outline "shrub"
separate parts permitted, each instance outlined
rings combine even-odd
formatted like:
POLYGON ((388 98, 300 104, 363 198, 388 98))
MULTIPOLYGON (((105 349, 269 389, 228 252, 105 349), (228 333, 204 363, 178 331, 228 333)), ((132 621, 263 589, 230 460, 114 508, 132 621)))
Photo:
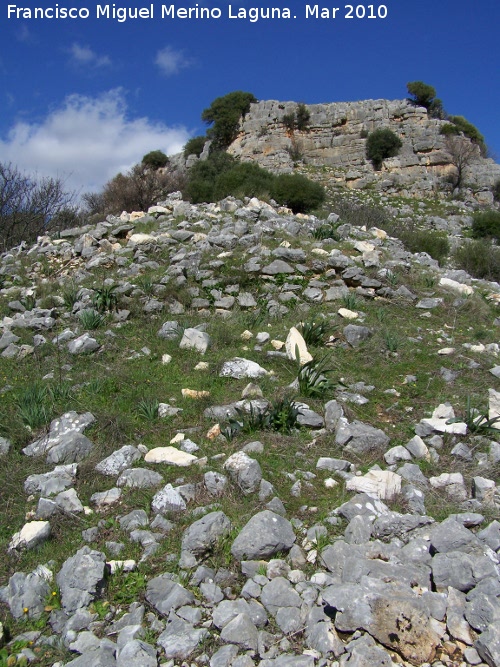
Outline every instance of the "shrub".
POLYGON ((472 231, 472 235, 474 239, 485 238, 494 239, 498 241, 500 238, 500 211, 491 209, 491 210, 482 211, 474 213, 473 218, 472 231))
POLYGON ((445 123, 441 128, 440 130, 440 134, 445 136, 449 136, 451 135, 455 136, 459 134, 460 132, 458 128, 455 124, 451 123, 445 123))
POLYGON ((184 157, 187 158, 193 154, 199 157, 204 149, 205 144, 207 140, 206 136, 202 135, 191 138, 185 145, 183 151, 184 157))
POLYGON ((95 289, 91 300, 94 307, 99 313, 103 313, 114 310, 117 310, 118 297, 115 290, 117 289, 118 285, 103 285, 103 287, 95 289))
POLYGON ((467 241, 459 248, 454 252, 454 259, 457 267, 463 269, 475 278, 493 280, 497 281, 500 280, 500 248, 493 246, 485 239, 467 241))
POLYGON ((142 165, 148 168, 155 170, 165 167, 168 163, 168 158, 165 153, 160 150, 154 150, 143 156, 142 161, 142 165))
POLYGON ((496 202, 500 202, 500 180, 497 180, 492 189, 493 197, 496 202))
POLYGON ((369 134, 366 145, 366 154, 368 159, 372 161, 374 168, 378 170, 381 166, 384 159, 396 156, 402 145, 400 138, 388 128, 381 128, 369 134))
POLYGON ((326 377, 333 370, 327 367, 328 361, 328 356, 320 360, 314 358, 302 366, 299 371, 297 379, 299 387, 300 394, 307 397, 318 398, 324 399, 326 395, 332 393, 336 388, 336 384, 326 377))
POLYGON ((230 169, 219 174, 214 185, 214 199, 219 200, 231 195, 241 198, 245 196, 249 197, 269 195, 270 189, 274 178, 272 174, 255 163, 237 163, 230 169))
POLYGON ((189 171, 188 180, 183 191, 183 197, 193 203, 210 202, 215 201, 214 194, 215 181, 220 174, 234 167, 237 163, 236 159, 224 152, 212 153, 207 160, 197 162, 189 171))
POLYGON ((282 122, 289 133, 293 132, 294 131, 296 126, 296 121, 295 114, 296 113, 293 112, 285 114, 282 118, 282 122))
POLYGON ((237 137, 240 120, 249 110, 251 104, 257 101, 254 95, 250 93, 241 91, 236 91, 215 99, 210 106, 203 111, 201 117, 203 121, 212 126, 207 133, 208 138, 212 140, 211 151, 216 151, 225 150, 234 140, 237 137))
POLYGON ((461 132, 466 136, 479 145, 484 146, 484 137, 475 126, 462 116, 450 116, 449 119, 457 128, 459 132, 461 132))
POLYGON ((310 113, 304 103, 300 103, 297 105, 296 116, 296 126, 299 131, 306 131, 309 129, 310 113))
POLYGON ((182 178, 177 174, 161 173, 157 170, 145 168, 145 164, 136 165, 126 174, 119 173, 105 185, 101 193, 85 193, 82 198, 90 214, 100 213, 105 214, 118 214, 123 211, 146 210, 168 193, 183 188, 182 178))
POLYGON ((333 211, 339 215, 342 223, 349 224, 354 226, 379 227, 388 231, 389 220, 386 213, 383 209, 373 205, 354 203, 348 199, 340 198, 334 201, 333 207, 333 211))
POLYGON ((444 233, 430 230, 407 229, 400 232, 399 237, 409 251, 414 253, 425 252, 440 263, 447 257, 450 251, 450 247, 448 239, 444 233))
POLYGON ((104 316, 100 313, 93 309, 85 309, 80 311, 78 316, 80 320, 82 327, 86 330, 95 330, 104 324, 105 320, 104 316))
POLYGON ((306 213, 320 206, 325 201, 325 192, 322 186, 318 183, 312 181, 301 175, 283 174, 275 177, 271 190, 271 195, 279 204, 287 206, 295 213, 306 213))

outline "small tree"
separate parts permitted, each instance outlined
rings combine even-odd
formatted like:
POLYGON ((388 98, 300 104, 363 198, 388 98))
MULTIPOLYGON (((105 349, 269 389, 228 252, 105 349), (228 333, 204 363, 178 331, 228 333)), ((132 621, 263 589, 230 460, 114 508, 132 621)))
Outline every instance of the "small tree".
POLYGON ((436 98, 436 92, 435 88, 421 81, 416 81, 407 83, 407 90, 411 97, 409 99, 411 103, 417 106, 421 106, 426 108, 429 116, 436 118, 443 118, 445 115, 442 102, 439 98, 436 98))
POLYGON ((298 131, 306 131, 309 129, 310 113, 304 103, 300 103, 297 105, 296 116, 296 123, 298 131))
POLYGON ((65 227, 77 224, 77 210, 74 193, 66 191, 63 180, 59 178, 30 176, 23 173, 14 166, 6 163, 0 163, 0 245, 7 249, 23 241, 32 242, 39 235, 47 232, 58 231, 65 227))
POLYGON ((376 170, 380 169, 384 159, 396 156, 402 145, 400 138, 388 128, 381 128, 369 134, 366 145, 366 154, 368 159, 371 160, 376 170))
POLYGON ((164 168, 168 163, 168 158, 165 153, 160 150, 154 150, 143 156, 142 161, 142 166, 156 170, 160 168, 164 168))
POLYGON ((211 151, 225 150, 234 140, 237 136, 241 117, 244 117, 249 110, 251 104, 257 101, 253 94, 241 91, 236 91, 215 99, 208 108, 203 111, 201 117, 203 121, 212 126, 207 132, 208 139, 212 139, 211 151))
POLYGON ((456 172, 452 179, 452 183, 455 188, 460 189, 463 185, 465 174, 467 169, 477 158, 480 151, 477 145, 467 138, 460 136, 448 135, 445 139, 445 147, 450 156, 450 163, 456 168, 456 172))

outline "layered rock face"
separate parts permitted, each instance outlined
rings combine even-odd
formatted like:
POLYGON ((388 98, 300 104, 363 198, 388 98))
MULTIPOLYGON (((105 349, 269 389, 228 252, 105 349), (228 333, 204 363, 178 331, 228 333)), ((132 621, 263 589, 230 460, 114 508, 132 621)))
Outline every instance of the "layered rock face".
MULTIPOLYGON (((283 121, 284 116, 297 110, 296 102, 281 102, 272 100, 255 103, 242 121, 240 134, 227 151, 245 161, 255 161, 265 168, 278 172, 292 171, 295 161, 301 160, 306 165, 332 167, 335 178, 351 187, 362 188, 374 183, 384 189, 392 187, 406 188, 414 192, 438 191, 454 170, 444 137, 440 131, 446 121, 429 118, 424 108, 415 106, 406 100, 377 100, 307 105, 310 117, 307 131, 288 130, 283 121), (377 172, 366 158, 366 135, 379 128, 389 128, 399 136, 403 144, 398 156, 384 161, 381 171, 377 172)), ((477 157, 468 170, 467 181, 478 190, 491 187, 500 177, 500 165, 481 157, 478 150, 477 157)))

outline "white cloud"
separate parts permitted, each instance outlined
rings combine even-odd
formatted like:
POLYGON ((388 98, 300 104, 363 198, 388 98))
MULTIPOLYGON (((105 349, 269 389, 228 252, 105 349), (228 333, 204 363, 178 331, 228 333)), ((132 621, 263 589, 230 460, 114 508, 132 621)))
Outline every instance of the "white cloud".
POLYGON ((69 96, 60 108, 56 109, 38 123, 18 122, 10 129, 6 138, 0 140, 0 154, 4 162, 11 162, 21 169, 43 176, 52 176, 65 178, 68 187, 77 189, 81 192, 98 189, 120 171, 125 171, 141 160, 144 154, 152 150, 161 150, 170 155, 180 151, 190 135, 184 127, 169 127, 162 123, 152 121, 146 117, 131 119, 127 116, 126 102, 123 91, 119 89, 110 91, 96 98, 77 95, 69 96))
POLYGON ((183 51, 177 51, 169 46, 167 46, 157 52, 155 60, 155 63, 160 69, 164 75, 169 76, 176 74, 182 69, 184 69, 192 65, 192 60, 186 57, 183 51))
POLYGON ((99 56, 87 46, 83 46, 77 43, 73 43, 69 50, 73 62, 78 65, 83 65, 97 67, 109 66, 112 62, 108 56, 99 56))

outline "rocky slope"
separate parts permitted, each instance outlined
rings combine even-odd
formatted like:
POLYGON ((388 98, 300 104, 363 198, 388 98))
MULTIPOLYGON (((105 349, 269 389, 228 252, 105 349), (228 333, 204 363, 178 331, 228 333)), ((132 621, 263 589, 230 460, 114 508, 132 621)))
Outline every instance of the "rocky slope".
MULTIPOLYGON (((71 407, 40 432, 14 431, 0 442, 4 483, 2 599, 7 664, 140 667, 194 665, 217 667, 388 667, 393 664, 500 667, 500 500, 497 483, 500 448, 495 419, 500 413, 495 304, 500 287, 472 279, 464 271, 442 270, 426 255, 413 256, 380 229, 342 226, 337 241, 314 234, 325 222, 253 200, 194 206, 174 194, 145 213, 111 217, 97 225, 63 232, 60 239, 42 238, 31 248, 13 250, 2 257, 1 367, 6 414, 12 422, 20 419, 20 388, 37 380, 59 390, 55 404, 71 407), (141 403, 151 382, 157 393, 156 413, 111 441, 105 437, 109 412, 123 394, 141 403), (467 395, 479 403, 489 394, 487 415, 462 410, 467 395), (327 382, 328 369, 313 364, 330 350, 337 382, 327 382), (85 331, 86 313, 101 309, 106 319, 85 331), (301 320, 319 335, 308 346, 299 332, 301 320), (113 287, 107 308, 100 308, 105 287, 113 287), (276 414, 276 396, 293 396, 276 414), (295 416, 289 429, 283 421, 285 406, 295 416), (299 368, 318 370, 306 382, 299 368), (68 305, 68 285, 80 287, 68 305)), ((270 119, 277 103, 261 103, 244 123, 257 123, 265 108, 270 119)), ((331 110, 318 108, 312 127, 332 121, 331 110)), ((336 112, 340 129, 351 122, 350 106, 336 112)), ((425 124, 420 110, 406 107, 403 114, 425 124)), ((396 112, 398 105, 380 106, 380 114, 396 112)), ((128 402, 121 419, 131 417, 128 402)))

